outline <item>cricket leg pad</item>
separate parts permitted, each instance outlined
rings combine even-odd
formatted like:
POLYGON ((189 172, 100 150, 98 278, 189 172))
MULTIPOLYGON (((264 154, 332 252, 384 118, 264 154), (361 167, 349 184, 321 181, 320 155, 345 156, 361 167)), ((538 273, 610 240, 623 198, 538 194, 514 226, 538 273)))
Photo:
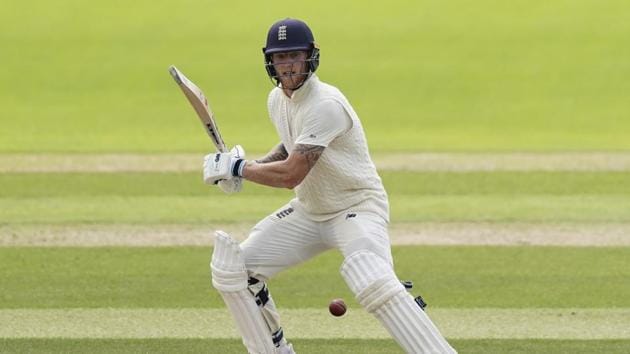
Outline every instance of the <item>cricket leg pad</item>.
POLYGON ((238 242, 234 240, 227 234, 218 230, 215 234, 215 244, 211 263, 212 285, 218 290, 235 321, 243 342, 250 354, 276 354, 276 347, 273 343, 270 330, 256 302, 256 298, 248 288, 248 276, 238 242))
MULTIPOLYGON (((265 282, 251 276, 248 281, 248 288, 254 297, 257 304, 268 326, 272 336, 272 341, 277 348, 291 348, 284 337, 283 330, 280 324, 280 317, 273 299, 270 294, 267 286, 265 282)), ((284 350, 278 352, 290 353, 292 352, 284 350)))
POLYGON ((441 334, 426 314, 414 300, 397 278, 390 264, 373 252, 364 250, 355 252, 347 257, 341 267, 341 274, 358 301, 366 310, 375 316, 404 350, 408 353, 456 353, 441 334))

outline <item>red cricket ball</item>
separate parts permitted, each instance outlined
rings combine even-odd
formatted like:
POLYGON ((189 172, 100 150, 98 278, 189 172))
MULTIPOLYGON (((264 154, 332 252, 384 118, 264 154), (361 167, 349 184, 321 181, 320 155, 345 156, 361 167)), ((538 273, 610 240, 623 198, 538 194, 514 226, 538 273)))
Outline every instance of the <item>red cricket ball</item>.
POLYGON ((345 302, 341 299, 334 299, 330 302, 329 306, 329 310, 332 315, 337 317, 342 316, 346 313, 347 308, 345 302))

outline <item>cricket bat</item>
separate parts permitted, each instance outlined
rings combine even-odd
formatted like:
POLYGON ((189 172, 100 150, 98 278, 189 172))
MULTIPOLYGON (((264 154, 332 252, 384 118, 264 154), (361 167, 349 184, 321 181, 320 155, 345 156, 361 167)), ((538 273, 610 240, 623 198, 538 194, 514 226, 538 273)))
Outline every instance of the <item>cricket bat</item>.
POLYGON ((181 72, 175 66, 171 65, 169 68, 169 72, 184 94, 194 109, 197 115, 205 128, 206 132, 219 152, 229 152, 218 129, 214 116, 207 99, 199 87, 191 81, 181 72))

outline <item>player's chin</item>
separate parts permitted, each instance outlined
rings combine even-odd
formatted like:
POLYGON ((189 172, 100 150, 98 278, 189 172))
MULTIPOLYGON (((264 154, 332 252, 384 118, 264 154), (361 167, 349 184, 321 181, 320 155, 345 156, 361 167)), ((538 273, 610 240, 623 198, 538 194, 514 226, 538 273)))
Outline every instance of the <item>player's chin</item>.
POLYGON ((293 74, 295 75, 290 75, 281 77, 281 81, 283 88, 290 89, 295 89, 300 87, 305 80, 307 76, 306 74, 293 74))

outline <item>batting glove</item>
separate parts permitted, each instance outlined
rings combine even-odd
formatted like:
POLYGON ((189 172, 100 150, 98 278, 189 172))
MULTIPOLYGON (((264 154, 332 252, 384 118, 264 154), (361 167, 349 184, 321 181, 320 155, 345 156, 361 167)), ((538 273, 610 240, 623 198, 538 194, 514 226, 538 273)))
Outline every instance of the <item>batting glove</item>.
POLYGON ((215 153, 209 154, 204 157, 203 174, 205 183, 210 185, 215 184, 222 180, 229 180, 235 177, 242 177, 243 169, 245 165, 245 160, 240 156, 244 155, 244 150, 238 144, 230 152, 224 153, 215 153))
MULTIPOLYGON (((234 177, 228 180, 220 180, 218 183, 219 188, 225 193, 228 194, 236 193, 241 191, 243 183, 243 177, 234 177)), ((238 158, 245 158, 245 151, 240 145, 236 145, 231 151, 231 152, 235 153, 238 158)))

